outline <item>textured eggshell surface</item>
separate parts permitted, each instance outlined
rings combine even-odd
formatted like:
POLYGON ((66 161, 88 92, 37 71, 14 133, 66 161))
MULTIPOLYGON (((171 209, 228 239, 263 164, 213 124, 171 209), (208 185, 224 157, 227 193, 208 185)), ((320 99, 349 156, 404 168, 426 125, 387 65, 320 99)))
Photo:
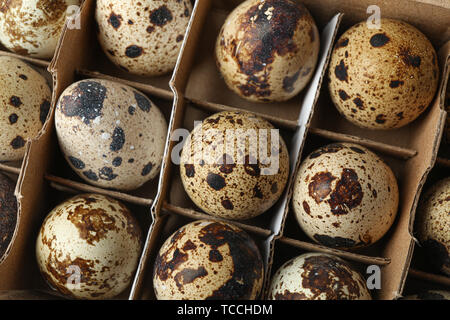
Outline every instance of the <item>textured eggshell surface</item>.
POLYGON ((46 120, 50 108, 51 94, 51 90, 45 78, 39 73, 23 61, 12 57, 2 56, 0 59, 0 77, 2 81, 0 88, 0 101, 1 105, 0 112, 0 161, 12 161, 21 160, 25 153, 25 145, 27 140, 35 138, 38 134, 46 120))
POLYGON ((287 262, 276 272, 271 281, 271 285, 269 291, 269 300, 371 300, 371 296, 367 288, 364 278, 345 261, 337 257, 331 255, 318 253, 308 253, 297 257, 287 262))
POLYGON ((107 299, 115 297, 130 285, 137 266, 142 246, 142 232, 136 219, 124 205, 113 199, 105 196, 92 194, 77 195, 61 204, 51 211, 44 221, 37 238, 36 247, 36 255, 39 268, 49 285, 69 297, 80 299, 107 299), (80 287, 75 286, 78 282, 80 287))
POLYGON ((16 198, 14 194, 15 187, 15 183, 8 177, 1 173, 0 174, 0 264, 3 259, 13 237, 16 228, 17 216, 17 203, 16 198))
POLYGON ((429 290, 416 294, 406 296, 401 300, 450 300, 450 293, 449 291, 437 290, 429 290))
POLYGON ((315 241, 326 246, 343 249, 351 249, 371 245, 381 238, 389 229, 393 223, 397 212, 399 197, 397 181, 391 169, 382 159, 366 148, 355 144, 345 143, 335 143, 321 148, 310 154, 302 163, 294 183, 293 206, 298 223, 306 234, 315 241))
POLYGON ((438 182, 426 192, 417 211, 417 217, 416 226, 419 240, 423 247, 427 252, 430 258, 429 262, 440 271, 450 276, 450 177, 438 182))
POLYGON ((278 131, 267 121, 250 113, 244 112, 220 112, 205 119, 202 124, 194 128, 182 150, 180 165, 180 174, 185 190, 194 203, 205 212, 212 215, 235 220, 248 219, 261 214, 266 211, 279 199, 287 182, 289 170, 289 155, 284 141, 278 131))
POLYGON ((436 53, 432 45, 425 35, 412 26, 402 21, 387 19, 381 19, 381 29, 368 29, 366 22, 358 23, 346 31, 337 42, 332 54, 329 71, 329 89, 332 100, 340 113, 350 121, 361 127, 375 129, 388 129, 402 127, 416 119, 429 105, 435 95, 439 78, 439 69, 436 53))
POLYGON ((70 6, 79 6, 81 1, 77 0, 5 0, 0 2, 0 42, 7 48, 19 54, 32 56, 36 58, 49 59, 53 56, 68 13, 70 14, 75 12, 75 10, 71 10, 70 6))
POLYGON ((157 175, 160 170, 167 132, 167 123, 160 110, 145 95, 131 87, 110 81, 94 79, 87 79, 73 84, 66 89, 60 97, 57 105, 55 117, 56 131, 60 146, 69 164, 81 178, 94 185, 109 188, 124 190, 129 190, 137 188, 157 175))
POLYGON ((307 85, 313 74, 318 58, 320 46, 320 39, 317 27, 312 17, 306 8, 297 1, 287 0, 278 1, 274 0, 247 0, 240 5, 228 16, 219 34, 216 44, 216 63, 228 87, 242 97, 249 100, 258 102, 279 101, 285 101, 295 96, 307 85))
POLYGON ((158 300, 252 300, 258 298, 262 287, 264 272, 262 259, 257 246, 251 238, 242 230, 228 223, 204 220, 200 220, 183 226, 167 239, 161 248, 155 262, 153 277, 154 289, 158 300))
POLYGON ((172 70, 175 66, 192 10, 191 0, 124 0, 120 1, 112 0, 97 0, 96 19, 98 26, 98 39, 105 53, 110 60, 124 70, 136 74, 151 76, 164 74, 172 70))

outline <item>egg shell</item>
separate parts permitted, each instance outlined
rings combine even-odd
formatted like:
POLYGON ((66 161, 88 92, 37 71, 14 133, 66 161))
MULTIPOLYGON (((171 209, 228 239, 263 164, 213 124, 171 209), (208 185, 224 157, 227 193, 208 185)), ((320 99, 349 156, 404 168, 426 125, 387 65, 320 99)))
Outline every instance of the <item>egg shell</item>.
POLYGON ((262 259, 257 246, 247 233, 232 224, 216 221, 200 220, 188 224, 180 228, 166 240, 159 252, 154 265, 153 282, 157 300, 252 300, 258 298, 263 284, 264 270, 262 259))
POLYGON ((74 83, 65 90, 60 97, 56 108, 55 119, 56 131, 60 146, 69 164, 76 173, 86 181, 96 186, 126 190, 135 189, 156 176, 160 170, 167 132, 167 123, 159 109, 145 95, 131 87, 111 81, 95 79, 88 79, 74 83))
POLYGON ((367 288, 364 278, 345 261, 335 256, 319 253, 308 253, 299 256, 285 263, 274 275, 271 281, 268 300, 371 300, 371 296, 367 288))
POLYGON ((18 54, 31 56, 37 58, 48 59, 53 57, 60 35, 67 17, 67 13, 72 14, 70 6, 80 6, 80 0, 22 0, 18 1, 2 1, 0 4, 0 40, 3 45, 10 50, 18 54))
POLYGON ((115 297, 130 285, 137 266, 142 247, 142 232, 136 219, 125 206, 116 200, 102 195, 92 194, 76 195, 53 209, 45 219, 38 235, 36 245, 36 255, 39 268, 49 285, 68 297, 80 299, 107 299, 115 297), (79 289, 74 285, 79 281, 79 289))
POLYGON ((3 259, 5 255, 13 237, 16 228, 17 216, 17 202, 16 198, 14 194, 15 188, 15 183, 8 177, 1 173, 0 174, 0 264, 3 259))
POLYGON ((188 138, 183 148, 180 161, 180 173, 184 188, 189 196, 196 205, 208 214, 234 220, 248 219, 261 214, 269 209, 280 197, 287 182, 289 171, 289 155, 284 141, 280 135, 278 142, 271 130, 275 128, 266 120, 247 112, 220 112, 205 119, 200 126, 196 126, 188 138), (259 147, 264 151, 258 152, 259 147))
POLYGON ((427 192, 421 200, 421 203, 417 211, 417 220, 416 225, 419 241, 429 256, 430 263, 438 270, 449 276, 450 276, 450 176, 438 182, 432 187, 427 192))
POLYGON ((399 197, 397 181, 390 167, 378 156, 366 148, 359 145, 347 143, 334 143, 321 148, 310 154, 302 163, 294 183, 293 200, 293 206, 298 223, 306 234, 313 240, 323 245, 335 248, 346 249, 353 249, 370 245, 380 239, 389 229, 393 223, 397 212, 399 197))
POLYGON ((242 97, 248 100, 257 102, 284 101, 296 96, 310 81, 317 62, 320 46, 320 39, 318 30, 314 20, 307 9, 297 1, 287 0, 247 0, 238 6, 227 18, 216 41, 216 63, 228 87, 242 97))
POLYGON ((450 293, 449 291, 437 290, 428 290, 420 293, 407 296, 403 297, 402 300, 450 300, 450 293))
POLYGON ((174 69, 178 57, 192 10, 191 0, 143 0, 139 1, 129 0, 116 1, 112 0, 97 0, 96 19, 98 26, 98 38, 104 52, 111 61, 124 70, 134 74, 153 76, 164 74, 174 69))
POLYGON ((402 127, 413 121, 428 107, 434 96, 437 88, 439 77, 439 69, 436 53, 432 45, 425 35, 414 27, 402 21, 389 19, 381 19, 381 29, 369 29, 365 21, 357 24, 346 31, 337 42, 332 53, 329 70, 329 89, 332 100, 340 113, 351 122, 363 128, 378 129, 389 129, 402 127))
POLYGON ((50 108, 51 94, 51 90, 45 78, 39 73, 23 61, 12 57, 0 56, 0 77, 2 81, 0 88, 0 102, 2 106, 0 109, 0 161, 14 161, 21 160, 25 153, 25 145, 27 140, 36 137, 41 129, 46 120, 50 108))

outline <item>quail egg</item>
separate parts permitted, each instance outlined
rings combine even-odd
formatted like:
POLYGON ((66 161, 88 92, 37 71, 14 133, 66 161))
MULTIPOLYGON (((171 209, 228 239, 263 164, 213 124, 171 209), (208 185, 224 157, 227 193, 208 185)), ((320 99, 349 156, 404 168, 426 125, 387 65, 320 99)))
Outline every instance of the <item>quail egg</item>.
POLYGON ((16 198, 14 194, 15 188, 15 183, 8 177, 1 173, 0 174, 0 264, 4 258, 11 241, 16 228, 17 216, 17 203, 16 198))
POLYGON ((251 238, 243 231, 230 223, 204 220, 200 220, 188 224, 179 229, 167 239, 161 248, 155 262, 153 277, 154 289, 158 300, 253 300, 258 298, 263 284, 264 270, 262 259, 257 246, 251 238))
POLYGON ((36 245, 36 255, 39 268, 44 277, 50 285, 66 296, 79 299, 109 299, 118 295, 130 285, 137 266, 142 247, 142 232, 136 219, 125 206, 116 200, 102 195, 92 194, 86 194, 73 197, 53 209, 45 219, 38 235, 36 245))
POLYGON ((88 79, 74 83, 65 90, 60 97, 56 108, 55 119, 56 131, 60 146, 69 164, 81 178, 94 185, 102 187, 129 190, 137 188, 157 175, 160 170, 167 132, 167 123, 159 109, 145 95, 131 87, 107 80, 88 79))
POLYGON ((228 87, 242 97, 248 100, 257 102, 284 101, 296 96, 308 83, 312 77, 318 58, 320 43, 318 30, 314 20, 307 9, 299 1, 287 0, 247 0, 237 7, 227 18, 220 32, 216 42, 216 63, 228 87))
POLYGON ((450 293, 449 291, 437 290, 428 290, 420 293, 407 296, 401 299, 403 300, 450 300, 450 293))
POLYGON ((208 214, 234 220, 248 219, 261 214, 269 209, 280 197, 287 182, 289 170, 289 156, 285 143, 277 130, 266 120, 247 112, 220 112, 207 118, 191 132, 183 148, 180 161, 180 173, 182 182, 187 193, 194 203, 208 214))
POLYGON ((192 11, 191 0, 143 0, 139 1, 129 0, 116 1, 112 0, 97 0, 96 19, 98 26, 98 39, 105 53, 110 60, 124 70, 134 74, 153 76, 165 74, 174 69, 192 11))
POLYGON ((25 145, 27 140, 36 137, 41 129, 46 120, 50 108, 51 94, 51 90, 45 78, 39 73, 23 61, 12 57, 0 56, 0 77, 2 81, 0 88, 0 99, 2 107, 0 110, 0 161, 14 161, 21 160, 25 153, 25 145))
POLYGON ((421 203, 417 211, 417 220, 416 224, 419 241, 430 257, 429 262, 438 270, 449 276, 450 276, 450 176, 440 181, 430 188, 421 200, 421 203))
POLYGON ((425 35, 414 27, 402 21, 389 19, 381 19, 381 29, 369 29, 366 22, 358 23, 345 32, 336 43, 331 59, 329 70, 329 89, 332 100, 340 113, 351 122, 361 127, 373 129, 389 129, 402 127, 413 121, 428 107, 436 92, 439 78, 439 69, 436 53, 432 45, 425 35))
POLYGON ((27 55, 37 58, 49 59, 53 57, 57 44, 68 14, 75 11, 80 4, 81 0, 31 0, 11 1, 0 1, 0 42, 7 48, 18 54, 27 55))
POLYGON ((371 296, 367 288, 364 278, 346 262, 338 257, 326 254, 318 253, 308 253, 299 256, 287 262, 276 272, 271 281, 271 285, 269 291, 269 300, 371 300, 371 296))
POLYGON ((335 143, 323 147, 310 154, 302 163, 294 183, 293 200, 293 206, 297 220, 304 232, 313 240, 323 245, 335 248, 350 249, 367 246, 376 242, 387 232, 393 223, 397 212, 399 197, 397 181, 391 169, 382 159, 366 148, 355 144, 345 143, 335 143))

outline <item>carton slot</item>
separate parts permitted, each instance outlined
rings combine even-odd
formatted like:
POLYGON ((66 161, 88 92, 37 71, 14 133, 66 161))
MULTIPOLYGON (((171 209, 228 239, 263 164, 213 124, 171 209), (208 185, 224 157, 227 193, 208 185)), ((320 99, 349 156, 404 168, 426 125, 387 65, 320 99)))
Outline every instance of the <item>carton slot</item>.
POLYGON ((11 174, 18 175, 20 174, 21 170, 21 168, 11 166, 0 163, 0 171, 3 171, 11 174))
POLYGON ((364 255, 356 254, 342 250, 334 249, 320 245, 303 241, 298 240, 283 236, 277 240, 281 242, 297 248, 303 249, 307 251, 328 253, 350 260, 366 264, 373 264, 382 266, 390 264, 390 259, 382 257, 373 257, 364 255))
POLYGON ((3 56, 7 56, 17 58, 30 63, 37 66, 47 68, 50 64, 50 62, 46 60, 38 59, 20 55, 15 53, 0 50, 0 55, 3 56))
POLYGON ((450 159, 442 158, 443 157, 438 157, 436 161, 436 165, 444 167, 450 168, 450 159))
POLYGON ((450 277, 448 277, 441 275, 434 274, 422 271, 416 269, 410 268, 409 271, 408 275, 414 278, 429 282, 434 283, 441 285, 446 285, 444 286, 450 287, 450 277))

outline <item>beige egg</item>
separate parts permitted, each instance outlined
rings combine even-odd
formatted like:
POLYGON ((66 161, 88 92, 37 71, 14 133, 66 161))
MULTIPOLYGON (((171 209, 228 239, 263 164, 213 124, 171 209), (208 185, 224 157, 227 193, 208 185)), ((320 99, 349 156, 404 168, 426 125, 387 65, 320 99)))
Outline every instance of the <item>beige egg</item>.
POLYGON ((291 0, 247 0, 237 7, 227 18, 216 41, 216 63, 228 87, 242 97, 248 100, 257 102, 284 101, 296 96, 308 83, 312 77, 318 58, 320 46, 320 39, 318 30, 314 20, 307 9, 299 2, 291 0))
POLYGON ((110 60, 124 70, 134 74, 153 76, 165 74, 174 69, 192 11, 192 5, 190 0, 143 0, 139 1, 129 0, 116 1, 112 0, 97 0, 96 19, 98 26, 98 39, 105 53, 110 60))
POLYGON ((450 276, 450 176, 440 181, 427 191, 421 200, 420 206, 417 211, 417 215, 416 228, 419 241, 428 254, 430 263, 438 270, 449 276, 450 276))
POLYGON ((332 100, 340 113, 351 122, 361 127, 373 129, 389 129, 402 127, 413 121, 428 107, 434 96, 437 88, 439 77, 439 69, 436 53, 432 45, 425 35, 412 26, 402 21, 387 19, 381 19, 381 29, 369 29, 365 21, 357 24, 346 31, 336 43, 331 59, 329 70, 329 89, 332 100))
POLYGON ((162 300, 253 300, 258 298, 263 285, 264 271, 262 259, 257 246, 247 233, 233 225, 228 223, 206 220, 202 220, 186 224, 167 239, 161 248, 155 262, 153 277, 153 284, 157 299, 162 300))
POLYGON ((56 108, 55 119, 56 131, 60 146, 68 162, 72 168, 81 178, 94 185, 102 187, 129 190, 135 189, 156 176, 160 170, 167 132, 167 123, 159 109, 145 95, 131 87, 111 81, 95 79, 88 79, 74 83, 65 90, 60 97, 56 108))
POLYGON ((0 264, 3 260, 7 252, 14 234, 16 228, 17 216, 17 202, 16 198, 14 194, 16 183, 8 177, 0 172, 0 264))
POLYGON ((310 154, 302 163, 294 183, 293 206, 298 223, 306 234, 313 240, 323 245, 335 248, 350 249, 369 246, 379 240, 389 229, 393 223, 397 212, 399 197, 397 181, 390 167, 378 156, 366 148, 355 144, 345 143, 334 143, 321 148, 310 154))
POLYGON ((437 290, 428 290, 420 293, 406 296, 401 299, 403 300, 450 300, 450 293, 449 291, 437 290))
POLYGON ((37 58, 49 59, 53 57, 62 30, 68 16, 76 13, 80 4, 80 0, 23 0, 19 1, 0 1, 0 40, 3 45, 10 50, 19 54, 31 56, 37 58))
POLYGON ((40 270, 49 285, 68 297, 80 299, 109 299, 115 297, 123 291, 131 284, 138 262, 142 247, 142 232, 136 219, 125 206, 116 200, 102 195, 90 194, 76 196, 64 202, 51 211, 44 221, 37 238, 36 247, 37 262, 40 270))
POLYGON ((25 153, 25 147, 26 141, 36 137, 41 129, 46 120, 50 108, 51 94, 51 90, 45 78, 39 73, 23 61, 12 57, 0 56, 0 77, 2 81, 0 88, 0 101, 2 106, 0 109, 0 161, 14 161, 21 160, 25 153))
POLYGON ((281 195, 287 182, 289 170, 289 155, 284 141, 278 131, 266 120, 247 112, 220 112, 205 119, 202 124, 195 127, 183 148, 180 161, 180 174, 185 190, 194 203, 205 212, 212 215, 233 220, 249 219, 261 214, 274 205, 281 195))
POLYGON ((268 300, 371 300, 371 296, 367 288, 364 278, 346 262, 338 257, 321 253, 308 253, 299 256, 283 264, 274 275, 272 278, 268 294, 268 300))

